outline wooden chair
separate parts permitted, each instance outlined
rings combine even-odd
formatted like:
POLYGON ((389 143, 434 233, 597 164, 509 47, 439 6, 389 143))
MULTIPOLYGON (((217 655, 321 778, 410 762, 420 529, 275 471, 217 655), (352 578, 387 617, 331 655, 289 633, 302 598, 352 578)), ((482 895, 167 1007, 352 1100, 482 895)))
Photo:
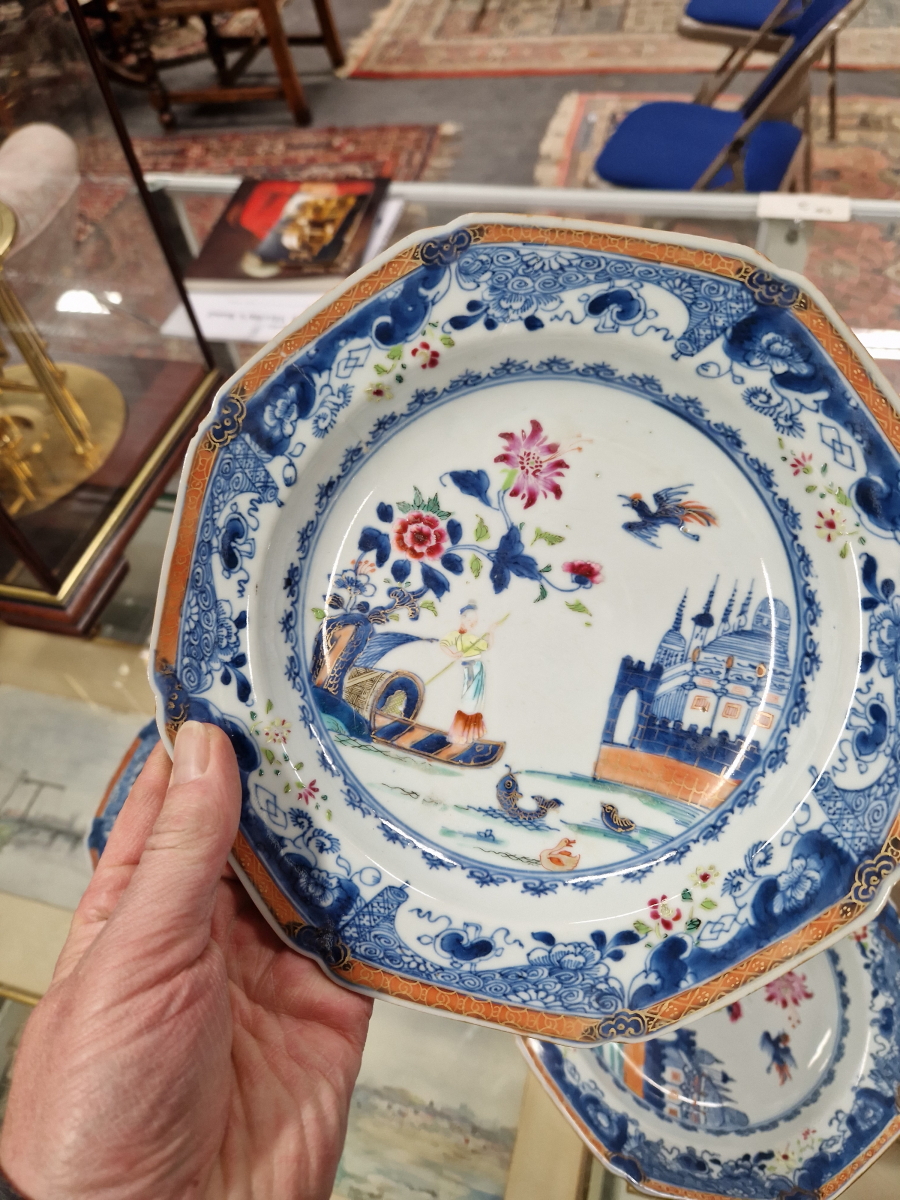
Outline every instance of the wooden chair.
POLYGON ((797 23, 792 40, 737 112, 713 108, 712 103, 743 66, 750 48, 717 81, 705 103, 655 102, 640 106, 628 114, 607 141, 594 167, 600 178, 616 186, 668 190, 744 190, 753 192, 795 189, 811 191, 812 163, 811 111, 809 100, 809 72, 829 43, 863 5, 866 0, 811 0, 797 23), (801 127, 793 121, 798 112, 802 117, 801 127))
POLYGON ((308 125, 311 114, 290 53, 293 45, 322 45, 326 50, 334 69, 343 65, 344 55, 328 0, 312 0, 319 26, 318 34, 288 35, 284 29, 277 0, 118 0, 115 11, 106 6, 106 0, 91 0, 83 6, 86 16, 93 17, 102 34, 96 38, 108 72, 122 83, 146 89, 164 129, 173 129, 176 123, 172 103, 236 103, 283 98, 298 125, 308 125), (199 17, 204 26, 204 44, 198 51, 165 57, 154 52, 153 38, 163 22, 182 22, 199 17), (169 89, 163 81, 163 72, 208 57, 216 70, 217 82, 206 87, 169 89), (281 82, 268 85, 251 85, 238 82, 257 55, 268 46, 281 82), (256 29, 238 37, 221 32, 215 17, 256 9, 256 29), (228 55, 238 54, 229 64, 228 55))
MULTIPOLYGON (((797 21, 810 0, 697 0, 689 0, 676 31, 685 38, 729 46, 730 50, 714 77, 698 94, 698 102, 704 103, 705 88, 712 86, 718 76, 730 70, 738 56, 745 62, 749 54, 741 55, 747 48, 780 55, 792 37, 797 21)), ((828 121, 829 139, 835 141, 837 134, 837 39, 836 35, 825 50, 828 56, 828 121)))

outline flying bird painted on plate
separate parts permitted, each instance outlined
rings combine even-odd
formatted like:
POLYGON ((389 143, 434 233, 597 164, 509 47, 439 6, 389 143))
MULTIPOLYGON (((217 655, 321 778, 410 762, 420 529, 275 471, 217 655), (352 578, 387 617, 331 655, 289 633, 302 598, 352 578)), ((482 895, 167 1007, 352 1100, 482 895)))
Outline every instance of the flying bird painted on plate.
POLYGON ((623 523, 623 529, 656 548, 660 548, 657 538, 662 527, 668 525, 676 527, 681 534, 694 541, 699 541, 699 535, 690 531, 687 527, 690 523, 705 527, 717 525, 717 517, 708 507, 696 501, 685 498, 692 484, 661 489, 652 495, 656 506, 655 510, 644 500, 641 492, 627 496, 620 494, 620 499, 637 514, 639 519, 623 523))
POLYGON ((791 1079, 790 1067, 796 1068, 796 1062, 789 1047, 790 1038, 786 1032, 781 1032, 773 1037, 768 1031, 764 1031, 760 1041, 760 1049, 770 1056, 770 1062, 765 1072, 770 1073, 774 1066, 781 1086, 791 1079))

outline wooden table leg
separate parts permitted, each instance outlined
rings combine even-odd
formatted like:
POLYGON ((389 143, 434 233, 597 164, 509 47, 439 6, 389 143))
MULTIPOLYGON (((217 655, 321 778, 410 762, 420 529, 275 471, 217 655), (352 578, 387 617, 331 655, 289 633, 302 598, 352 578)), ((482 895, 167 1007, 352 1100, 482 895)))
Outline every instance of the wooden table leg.
POLYGON ((344 66, 345 59, 339 35, 334 22, 329 0, 313 0, 324 44, 334 69, 344 66))
POLYGON ((829 48, 828 81, 828 139, 833 142, 837 139, 837 37, 832 40, 829 48))
POLYGON ((152 50, 152 33, 142 19, 135 19, 130 24, 128 32, 128 43, 137 60, 137 69, 148 89, 150 102, 156 111, 161 125, 167 131, 174 129, 176 124, 167 89, 163 83, 152 50))
POLYGON ((266 32, 268 44, 280 79, 285 100, 298 125, 309 124, 311 116, 300 81, 295 69, 286 35, 274 0, 256 0, 256 5, 261 15, 266 32))

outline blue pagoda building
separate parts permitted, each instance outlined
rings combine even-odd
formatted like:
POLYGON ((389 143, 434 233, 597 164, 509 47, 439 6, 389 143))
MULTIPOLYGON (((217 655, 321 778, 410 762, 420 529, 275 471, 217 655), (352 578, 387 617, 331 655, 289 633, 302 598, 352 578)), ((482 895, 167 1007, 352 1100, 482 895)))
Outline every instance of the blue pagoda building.
POLYGON ((753 584, 735 613, 738 590, 735 583, 717 623, 713 613, 718 579, 709 591, 704 606, 684 625, 688 593, 683 594, 670 628, 666 631, 649 666, 628 656, 621 660, 593 776, 707 808, 718 806, 760 761, 761 755, 774 730, 788 694, 792 670, 790 654, 791 613, 784 601, 766 595, 753 607, 753 584))

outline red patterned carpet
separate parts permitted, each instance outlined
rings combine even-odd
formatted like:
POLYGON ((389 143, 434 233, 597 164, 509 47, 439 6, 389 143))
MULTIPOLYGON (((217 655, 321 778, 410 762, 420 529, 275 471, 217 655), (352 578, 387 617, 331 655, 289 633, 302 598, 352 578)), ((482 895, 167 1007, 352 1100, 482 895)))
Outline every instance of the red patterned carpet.
MULTIPOLYGON (((371 26, 350 47, 345 75, 375 78, 448 77, 543 74, 706 71, 717 66, 723 56, 722 48, 680 38, 675 31, 685 0, 392 0, 374 16, 371 26)), ((896 68, 900 63, 900 21, 895 0, 871 0, 839 40, 840 65, 857 69, 896 68)), ((760 63, 771 61, 768 56, 757 56, 760 63)))
MULTIPOLYGON (((354 179, 384 176, 399 180, 438 179, 445 175, 453 159, 455 130, 449 126, 412 124, 298 129, 267 129, 222 133, 184 133, 134 139, 134 149, 144 172, 207 173, 294 179, 327 178, 337 174, 354 179)), ((79 193, 79 240, 88 238, 132 190, 118 143, 107 138, 82 141, 80 148, 84 180, 79 193)), ((225 208, 227 197, 200 195, 187 197, 186 205, 195 229, 202 240, 225 208)))

